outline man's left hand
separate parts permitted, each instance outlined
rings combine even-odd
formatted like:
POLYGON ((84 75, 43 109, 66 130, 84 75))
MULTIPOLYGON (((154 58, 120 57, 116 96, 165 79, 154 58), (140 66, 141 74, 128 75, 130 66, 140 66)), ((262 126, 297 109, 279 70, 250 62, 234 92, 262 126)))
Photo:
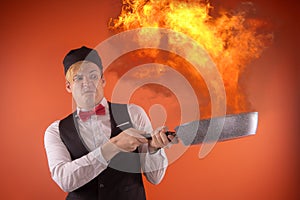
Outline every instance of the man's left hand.
POLYGON ((166 135, 167 127, 161 127, 157 129, 156 129, 152 135, 152 140, 149 141, 149 151, 150 153, 155 152, 159 149, 171 145, 169 144, 174 144, 178 143, 178 138, 172 135, 166 135))

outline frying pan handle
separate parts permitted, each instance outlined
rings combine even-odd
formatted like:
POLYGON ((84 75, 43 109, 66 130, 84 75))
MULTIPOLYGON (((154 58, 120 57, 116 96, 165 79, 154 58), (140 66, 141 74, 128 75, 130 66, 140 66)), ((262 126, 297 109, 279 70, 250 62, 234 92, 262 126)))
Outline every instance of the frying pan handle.
MULTIPOLYGON (((149 133, 145 133, 147 134, 142 134, 142 137, 143 135, 146 139, 151 140, 152 138, 151 134, 149 133)), ((173 131, 167 131, 164 133, 168 136, 169 135, 176 136, 176 133, 173 131)))

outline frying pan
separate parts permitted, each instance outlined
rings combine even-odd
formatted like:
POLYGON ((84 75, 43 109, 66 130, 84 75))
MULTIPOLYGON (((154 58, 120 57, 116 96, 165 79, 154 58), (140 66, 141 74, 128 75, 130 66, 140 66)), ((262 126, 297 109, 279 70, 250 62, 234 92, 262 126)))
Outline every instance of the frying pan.
MULTIPOLYGON (((167 135, 173 135, 178 137, 182 142, 186 146, 199 144, 204 143, 216 142, 235 139, 247 136, 254 135, 256 132, 258 121, 258 112, 246 112, 248 113, 233 114, 207 119, 198 120, 190 122, 180 125, 175 128, 175 132, 171 131, 166 132, 167 135)), ((151 139, 151 134, 143 134, 147 139, 151 139)))

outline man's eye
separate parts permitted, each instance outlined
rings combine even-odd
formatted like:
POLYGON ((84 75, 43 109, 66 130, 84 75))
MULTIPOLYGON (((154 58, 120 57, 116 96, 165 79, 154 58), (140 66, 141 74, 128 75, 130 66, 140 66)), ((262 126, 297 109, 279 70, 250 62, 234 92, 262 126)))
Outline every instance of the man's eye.
POLYGON ((91 80, 97 80, 98 79, 98 75, 96 74, 91 74, 90 77, 91 80))
POLYGON ((83 77, 81 76, 76 76, 73 78, 73 82, 74 80, 75 82, 83 80, 83 77))

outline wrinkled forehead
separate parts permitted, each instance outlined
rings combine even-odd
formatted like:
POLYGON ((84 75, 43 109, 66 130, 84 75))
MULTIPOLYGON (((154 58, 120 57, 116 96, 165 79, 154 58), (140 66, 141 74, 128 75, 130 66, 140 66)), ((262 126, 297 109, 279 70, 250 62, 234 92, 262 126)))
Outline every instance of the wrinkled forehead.
POLYGON ((80 62, 73 64, 77 66, 75 66, 74 75, 77 74, 77 75, 84 74, 88 74, 92 72, 96 72, 101 73, 99 67, 94 63, 87 61, 82 61, 80 62))

